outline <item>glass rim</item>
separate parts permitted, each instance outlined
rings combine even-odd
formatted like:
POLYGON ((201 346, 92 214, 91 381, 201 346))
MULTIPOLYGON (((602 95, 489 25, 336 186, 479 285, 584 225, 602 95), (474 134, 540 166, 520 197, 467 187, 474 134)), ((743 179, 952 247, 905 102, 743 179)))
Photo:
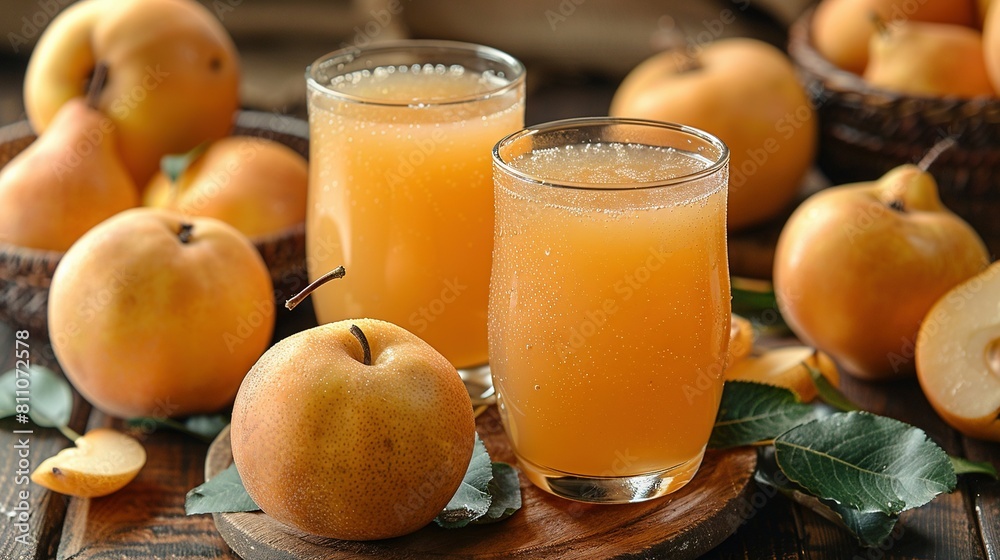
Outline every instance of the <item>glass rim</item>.
POLYGON ((633 191, 674 186, 707 177, 716 173, 726 165, 730 158, 730 151, 727 145, 716 136, 701 129, 676 123, 644 119, 616 117, 582 117, 552 121, 527 127, 504 137, 495 144, 492 151, 493 162, 505 172, 519 180, 533 184, 561 188, 591 191, 633 191), (500 152, 501 148, 523 138, 540 134, 574 129, 609 126, 607 125, 627 125, 654 128, 687 134, 716 147, 719 151, 719 157, 705 169, 666 179, 643 182, 611 183, 596 183, 572 181, 554 181, 521 171, 505 161, 500 152))
POLYGON ((391 107, 412 107, 427 108, 461 104, 481 101, 505 94, 523 84, 525 80, 525 66, 517 59, 504 51, 491 47, 474 43, 455 41, 415 39, 405 39, 382 42, 364 47, 350 46, 330 52, 321 56, 306 67, 305 74, 308 89, 314 90, 332 98, 357 104, 391 107), (412 54, 416 51, 430 51, 448 51, 462 55, 472 55, 478 58, 500 63, 508 66, 513 74, 507 83, 480 93, 424 102, 404 101, 390 101, 348 94, 331 88, 317 80, 316 71, 323 65, 332 64, 339 59, 344 63, 349 63, 367 54, 397 52, 412 54))

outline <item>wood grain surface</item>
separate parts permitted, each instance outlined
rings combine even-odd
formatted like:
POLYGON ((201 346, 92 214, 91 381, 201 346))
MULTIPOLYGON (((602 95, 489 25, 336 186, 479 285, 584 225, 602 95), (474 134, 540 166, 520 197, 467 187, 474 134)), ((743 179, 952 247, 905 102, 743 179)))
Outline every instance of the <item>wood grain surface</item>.
MULTIPOLYGON (((30 522, 25 545, 14 540, 18 533, 13 522, 0 523, 0 555, 1 559, 168 558, 181 560, 237 557, 217 531, 211 516, 184 517, 182 507, 185 492, 203 481, 207 446, 188 437, 162 430, 140 435, 150 457, 136 481, 112 496, 87 500, 63 497, 30 484, 30 522)), ((926 506, 905 513, 895 534, 879 548, 864 550, 849 535, 812 512, 779 496, 755 489, 740 509, 739 530, 700 558, 708 560, 785 559, 840 560, 1000 560, 1000 483, 978 476, 963 476, 957 492, 939 497, 926 506)), ((913 378, 890 383, 868 383, 843 377, 843 390, 866 409, 916 424, 950 452, 1000 465, 1000 445, 963 438, 936 417, 913 378)), ((16 492, 25 487, 14 484, 17 457, 13 430, 23 427, 10 419, 0 421, 0 503, 4 512, 14 511, 16 492)), ((34 428, 31 437, 31 467, 70 443, 57 430, 34 428)), ((316 324, 308 306, 301 306, 294 312, 280 314, 275 340, 316 324)), ((74 429, 107 425, 110 421, 78 397, 71 424, 74 429)), ((597 506, 575 506, 581 509, 562 513, 578 525, 586 520, 597 506)), ((451 539, 501 529, 503 525, 471 529, 472 533, 445 532, 451 539)), ((637 558, 675 558, 664 550, 650 549, 637 558)), ((768 346, 796 343, 792 338, 762 340, 768 346)), ((32 349, 39 362, 44 360, 47 351, 41 346, 32 349)), ((8 352, 0 351, 4 370, 12 365, 8 352)), ((542 532, 537 537, 548 541, 560 537, 542 532)), ((496 430, 483 420, 479 431, 496 430)), ((8 334, 0 344, 14 346, 8 334)), ((586 554, 589 548, 573 549, 573 553, 586 554)), ((563 508, 575 507, 567 501, 563 508)))
MULTIPOLYGON (((668 497, 639 504, 604 506, 583 504, 558 498, 541 491, 521 476, 523 508, 506 522, 451 531, 431 525, 411 535, 382 541, 348 542, 311 536, 279 523, 261 512, 220 514, 214 516, 222 536, 245 560, 327 558, 338 559, 365 557, 406 560, 436 558, 491 559, 495 558, 578 559, 649 557, 682 559, 695 558, 719 544, 740 525, 755 488, 751 481, 756 462, 756 452, 750 449, 708 453, 693 482, 668 497)), ((494 407, 477 421, 478 432, 494 460, 516 462, 494 407)), ((206 461, 206 480, 227 467, 232 461, 228 428, 212 445, 206 461)))

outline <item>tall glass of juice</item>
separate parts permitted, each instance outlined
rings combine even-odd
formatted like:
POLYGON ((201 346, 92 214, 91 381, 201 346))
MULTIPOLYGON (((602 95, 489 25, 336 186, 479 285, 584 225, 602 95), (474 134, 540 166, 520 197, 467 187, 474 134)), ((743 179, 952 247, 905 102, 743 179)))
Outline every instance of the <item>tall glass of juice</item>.
POLYGON ((311 295, 319 323, 358 317, 380 318, 403 326, 431 344, 459 369, 479 367, 487 362, 487 307, 494 220, 490 149, 502 137, 523 127, 524 97, 524 68, 520 62, 505 53, 484 46, 442 41, 402 41, 332 52, 316 61, 306 70, 310 132, 310 178, 307 220, 307 263, 311 280, 342 264, 348 272, 343 280, 311 295))
POLYGON ((689 482, 700 465, 720 401, 730 322, 730 293, 726 236, 728 149, 720 140, 703 131, 679 125, 630 119, 588 118, 549 123, 517 132, 500 141, 493 150, 496 204, 495 244, 489 307, 490 364, 503 423, 524 472, 534 484, 556 495, 587 502, 622 503, 647 500, 673 492, 689 482))

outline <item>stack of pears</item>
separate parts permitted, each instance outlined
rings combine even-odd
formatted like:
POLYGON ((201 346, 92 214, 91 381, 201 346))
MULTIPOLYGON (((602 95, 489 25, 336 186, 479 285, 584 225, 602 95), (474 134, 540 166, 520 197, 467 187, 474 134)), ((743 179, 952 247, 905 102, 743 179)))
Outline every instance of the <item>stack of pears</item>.
POLYGON ((58 111, 44 134, 8 163, 0 172, 0 242, 37 249, 63 252, 92 227, 118 212, 137 206, 139 202, 138 189, 117 154, 115 128, 109 119, 95 108, 96 92, 100 91, 101 72, 96 74, 89 99, 75 98, 65 103, 58 111))
POLYGON ((834 65, 860 75, 870 84, 882 89, 915 96, 971 98, 981 96, 995 96, 1000 89, 1000 9, 991 0, 926 0, 919 2, 904 0, 822 0, 812 21, 812 36, 816 49, 834 65))

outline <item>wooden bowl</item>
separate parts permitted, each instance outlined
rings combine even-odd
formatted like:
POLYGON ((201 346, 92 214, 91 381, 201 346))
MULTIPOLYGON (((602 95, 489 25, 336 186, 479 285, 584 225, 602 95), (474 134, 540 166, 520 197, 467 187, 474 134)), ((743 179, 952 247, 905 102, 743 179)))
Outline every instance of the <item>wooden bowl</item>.
POLYGON ((949 135, 956 135, 957 145, 939 156, 929 169, 938 182, 942 201, 971 224, 984 238, 994 254, 1000 252, 1000 221, 995 218, 1000 209, 1000 173, 995 172, 1000 163, 1000 97, 984 97, 966 99, 951 97, 920 97, 905 95, 872 87, 856 74, 837 68, 816 50, 810 38, 813 12, 809 11, 795 22, 790 31, 789 52, 800 74, 801 79, 817 110, 820 126, 819 166, 834 184, 872 180, 898 165, 917 162, 936 142, 949 135))
MULTIPOLYGON (((0 243, 0 322, 32 330, 32 335, 47 338, 47 304, 49 287, 53 273, 63 253, 26 248, 0 243)), ((305 225, 301 223, 279 232, 251 239, 261 254, 271 273, 277 304, 282 305, 285 300, 306 284, 305 225)), ((308 125, 302 120, 275 114, 250 111, 243 111, 238 114, 232 135, 263 137, 284 144, 308 159, 309 154, 308 125)), ((37 138, 26 120, 0 128, 0 168, 37 138)))

